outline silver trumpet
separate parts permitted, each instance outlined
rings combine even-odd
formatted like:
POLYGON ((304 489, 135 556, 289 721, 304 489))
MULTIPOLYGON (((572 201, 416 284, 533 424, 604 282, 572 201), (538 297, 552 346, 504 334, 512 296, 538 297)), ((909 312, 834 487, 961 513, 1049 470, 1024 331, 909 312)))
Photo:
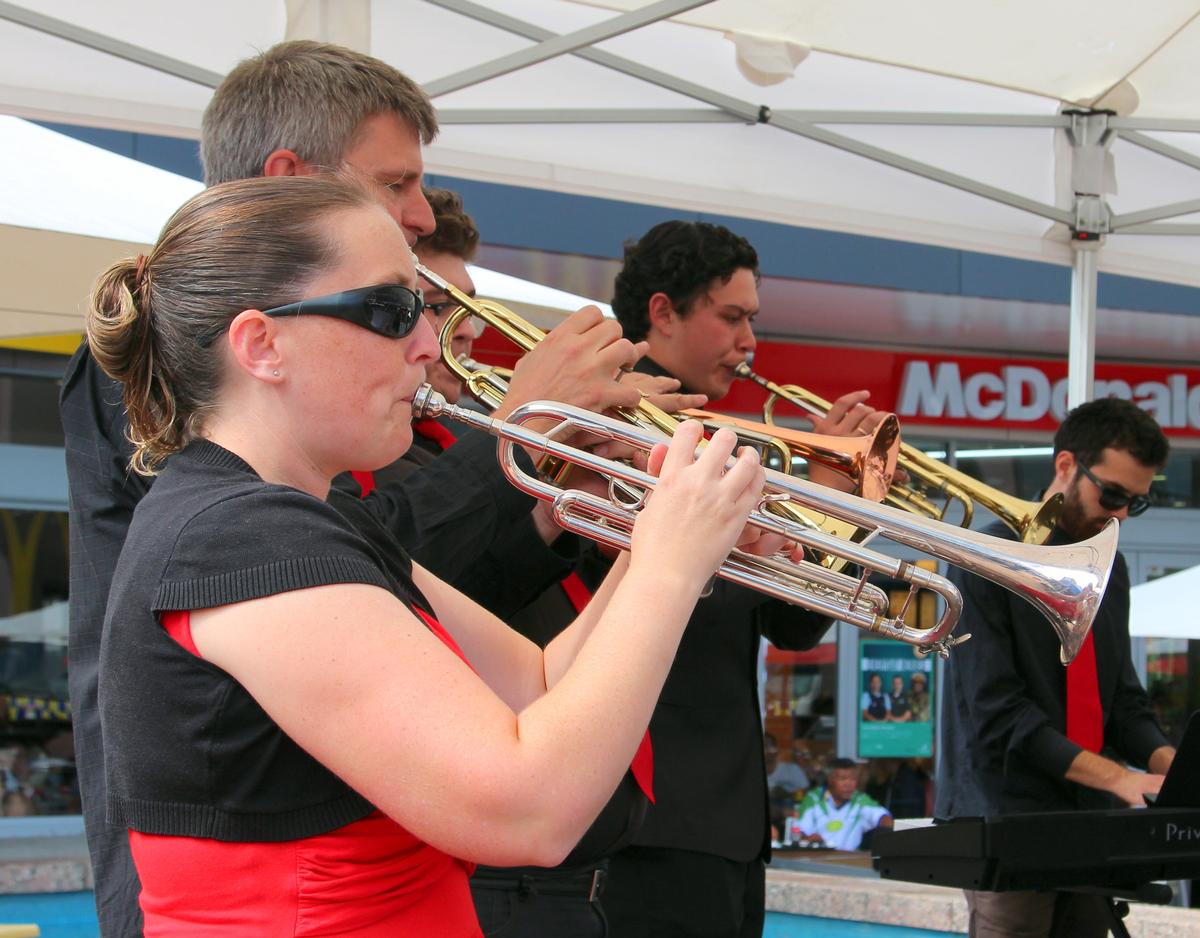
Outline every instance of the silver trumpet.
MULTIPOLYGON (((1061 641, 1061 663, 1068 664, 1081 647, 1099 607, 1115 556, 1118 532, 1115 519, 1093 538, 1071 545, 1042 546, 1009 541, 923 517, 767 469, 763 496, 748 522, 820 553, 837 555, 862 568, 861 577, 839 573, 815 563, 776 556, 765 559, 734 549, 715 574, 728 580, 880 635, 910 643, 922 654, 935 653, 947 658, 950 648, 970 636, 951 636, 962 610, 962 595, 947 578, 817 529, 808 528, 764 509, 780 501, 825 513, 869 531, 868 538, 880 535, 971 571, 1027 599, 1046 616, 1061 641), (904 615, 919 589, 930 589, 944 600, 943 615, 933 627, 918 630, 904 623, 904 615), (866 581, 873 572, 909 583, 909 593, 898 615, 889 615, 889 597, 866 581)), ((658 480, 644 471, 563 442, 581 432, 591 439, 611 440, 645 451, 670 438, 653 430, 553 401, 536 401, 518 407, 505 420, 453 405, 425 384, 413 399, 415 418, 445 416, 497 436, 500 467, 517 488, 552 503, 556 521, 566 529, 619 549, 628 549, 636 515, 658 480), (572 463, 609 479, 608 499, 578 490, 561 488, 523 470, 514 458, 514 446, 572 463), (533 421, 551 421, 552 428, 543 433, 525 425, 533 421)))

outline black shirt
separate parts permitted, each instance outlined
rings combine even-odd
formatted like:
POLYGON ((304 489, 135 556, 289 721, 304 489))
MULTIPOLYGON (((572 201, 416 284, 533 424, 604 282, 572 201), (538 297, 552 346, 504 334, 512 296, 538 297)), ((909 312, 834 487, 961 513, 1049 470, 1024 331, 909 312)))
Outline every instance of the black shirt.
POLYGON ((103 753, 97 697, 101 632, 110 583, 134 508, 150 487, 151 479, 128 470, 133 450, 124 432, 127 426, 120 388, 97 367, 84 343, 66 366, 59 408, 65 436, 65 452, 69 489, 70 587, 69 595, 68 690, 71 704, 76 763, 87 841, 94 877, 94 891, 101 932, 107 938, 125 938, 142 934, 142 919, 138 901, 140 887, 131 857, 125 828, 107 824, 103 753))
MULTIPOLYGON (((710 594, 697 603, 651 720, 650 729, 655 761, 655 800, 634 843, 640 845, 701 852, 744 863, 769 855, 769 811, 758 684, 759 639, 764 636, 782 649, 812 648, 832 623, 821 615, 717 578, 710 594)), ((637 371, 664 376, 665 370, 646 357, 637 364, 637 371)))
POLYGON ((290 487, 266 483, 241 458, 213 443, 201 439, 174 455, 134 514, 112 584, 102 641, 100 697, 110 820, 143 832, 231 841, 277 841, 316 836, 367 816, 374 807, 291 739, 232 676, 184 648, 161 627, 157 613, 212 608, 322 585, 360 583, 389 590, 409 607, 432 611, 410 580, 411 565, 394 542, 381 551, 375 545, 388 543, 384 533, 367 540, 329 503, 290 487))
MULTIPOLYGON (((956 632, 973 636, 952 650, 945 669, 945 695, 935 817, 944 818, 1115 806, 1110 795, 1065 780, 1067 770, 1081 748, 1065 736, 1066 669, 1060 662, 1060 641, 1045 617, 1026 600, 992 582, 954 568, 949 575, 964 595, 964 611, 956 632)), ((1156 748, 1169 744, 1154 718, 1132 662, 1128 626, 1130 580, 1124 558, 1118 553, 1093 629, 1106 749, 1142 768, 1156 748)), ((985 532, 1010 539, 1015 536, 998 521, 985 532)), ((1061 530, 1054 531, 1048 544, 1070 543, 1061 530)))

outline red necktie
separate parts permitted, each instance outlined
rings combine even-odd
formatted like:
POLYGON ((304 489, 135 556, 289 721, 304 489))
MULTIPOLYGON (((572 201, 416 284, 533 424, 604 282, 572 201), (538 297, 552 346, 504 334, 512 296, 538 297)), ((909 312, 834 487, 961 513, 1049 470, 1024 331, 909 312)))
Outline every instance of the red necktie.
POLYGON ((435 419, 428 418, 413 422, 413 428, 416 433, 434 442, 444 451, 456 442, 456 437, 445 426, 435 419))
POLYGON ((366 498, 375 486, 374 479, 374 475, 372 471, 364 471, 352 470, 350 474, 361 487, 360 498, 366 498))
MULTIPOLYGON (((652 804, 655 802, 653 791, 653 753, 650 735, 647 729, 630 765, 636 783, 652 804)), ((571 572, 559 583, 577 613, 581 613, 591 598, 591 593, 576 572, 571 572)))
POLYGON ((1103 744, 1103 716, 1099 691, 1093 633, 1089 631, 1079 652, 1067 669, 1066 726, 1068 738, 1084 749, 1099 753, 1103 744))
MULTIPOLYGON (((433 441, 444 451, 456 442, 456 437, 444 426, 435 419, 424 419, 413 423, 413 430, 422 436, 433 441)), ((375 487, 374 474, 370 471, 351 470, 351 474, 361 487, 360 498, 366 498, 375 487)))

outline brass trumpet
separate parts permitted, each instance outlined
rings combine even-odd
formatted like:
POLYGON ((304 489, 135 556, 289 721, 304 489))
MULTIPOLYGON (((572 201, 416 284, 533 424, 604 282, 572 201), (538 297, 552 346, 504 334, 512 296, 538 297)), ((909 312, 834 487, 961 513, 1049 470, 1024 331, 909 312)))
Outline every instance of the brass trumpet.
MULTIPOLYGON (((1062 508, 1062 497, 1059 493, 1040 503, 1023 500, 994 488, 927 455, 912 445, 902 443, 897 464, 917 483, 892 484, 884 501, 889 504, 942 522, 952 502, 958 502, 964 507, 960 526, 969 527, 977 503, 996 515, 1026 543, 1043 544, 1053 530, 1062 508), (927 492, 937 493, 947 499, 940 509, 928 496, 927 492)), ((782 399, 816 417, 825 417, 832 405, 827 401, 799 385, 780 385, 755 373, 747 361, 735 368, 736 375, 756 382, 771 393, 763 407, 764 422, 774 427, 773 408, 782 399)))
MULTIPOLYGON (((508 382, 494 370, 481 370, 456 359, 451 351, 451 338, 465 317, 476 316, 494 328, 524 351, 530 351, 546 336, 544 332, 501 304, 469 297, 436 273, 417 262, 416 273, 460 305, 448 315, 440 335, 443 358, 446 364, 476 398, 493 410, 502 403, 508 382)), ((864 532, 836 518, 799 510, 796 506, 784 503, 771 506, 770 510, 783 516, 792 523, 827 532, 841 540, 856 541, 866 536, 864 532)), ((865 452, 859 452, 857 442, 849 438, 838 438, 846 446, 845 459, 837 460, 830 454, 826 463, 845 472, 860 467, 863 472, 876 473, 895 466, 895 456, 883 458, 869 446, 865 452)), ((636 407, 618 409, 618 416, 633 425, 652 429, 669 437, 681 421, 643 398, 636 407)), ((887 479, 875 478, 866 482, 871 491, 886 490, 890 481, 890 474, 887 479)), ((843 561, 832 555, 818 557, 822 563, 840 566, 843 561)), ((813 442, 814 451, 828 449, 829 436, 813 442)), ((897 446, 898 440, 887 442, 889 430, 885 429, 879 439, 883 445, 897 446)), ((857 487, 862 487, 861 478, 853 478, 857 487)), ((759 426, 764 432, 774 429, 759 426)))
POLYGON ((750 445, 759 445, 780 453, 784 473, 790 475, 791 460, 794 455, 834 470, 855 482, 855 494, 872 501, 882 501, 888 493, 896 467, 901 446, 899 421, 890 413, 868 436, 846 437, 802 432, 779 426, 768 426, 728 415, 688 409, 680 412, 679 416, 697 420, 711 428, 729 427, 750 445))
MULTIPOLYGON (((855 483, 855 493, 874 501, 882 501, 887 494, 896 467, 900 445, 899 421, 890 414, 869 435, 860 437, 844 437, 801 432, 784 427, 770 426, 726 415, 691 409, 679 412, 678 417, 698 420, 711 430, 727 427, 734 430, 744 444, 752 446, 765 454, 764 465, 773 458, 788 474, 793 455, 823 465, 844 475, 855 483)), ((508 369, 483 365, 466 356, 459 356, 456 361, 463 374, 470 374, 468 389, 478 400, 494 393, 502 399, 512 372, 508 369)))
MULTIPOLYGON (((970 636, 951 637, 963 604, 958 590, 944 577, 781 517, 776 510, 781 505, 814 509, 967 569, 1025 597, 1049 619, 1061 642, 1061 662, 1069 663, 1081 647, 1101 602, 1116 551, 1117 525, 1114 519, 1098 536, 1076 544, 1048 547, 1004 540, 918 516, 768 469, 762 500, 750 516, 750 523, 823 553, 835 554, 863 568, 861 577, 848 576, 805 561, 757 557, 735 549, 716 572, 719 576, 872 632, 913 644, 921 653, 947 656, 951 647, 970 636), (931 589, 944 599, 943 617, 930 629, 914 629, 903 622, 905 610, 918 589, 931 589), (909 582, 910 590, 904 610, 890 617, 887 596, 866 582, 872 572, 909 582)), ((556 520, 567 529, 620 549, 628 548, 636 512, 652 493, 657 480, 649 474, 559 441, 578 431, 648 451, 665 437, 655 431, 555 402, 539 401, 517 407, 504 421, 452 404, 425 385, 413 400, 416 417, 450 417, 497 436, 500 463, 510 481, 525 492, 553 503, 556 520), (514 457, 515 445, 589 469, 609 479, 609 498, 561 488, 523 471, 514 457), (551 431, 541 434, 524 425, 535 420, 555 423, 551 431)))

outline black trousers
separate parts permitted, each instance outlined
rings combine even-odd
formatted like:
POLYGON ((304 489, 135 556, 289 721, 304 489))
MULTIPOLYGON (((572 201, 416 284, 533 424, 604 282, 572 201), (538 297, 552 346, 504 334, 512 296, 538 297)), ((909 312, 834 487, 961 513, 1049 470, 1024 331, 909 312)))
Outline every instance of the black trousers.
POLYGON ((512 870, 482 868, 471 877, 470 886, 481 928, 486 938, 605 938, 608 934, 606 918, 600 902, 605 886, 606 873, 603 866, 596 869, 564 871, 527 868, 512 870))
POLYGON ((704 853, 663 848, 630 847, 610 858, 609 879, 604 901, 611 938, 761 938, 765 914, 765 867, 761 859, 743 863, 704 853))

